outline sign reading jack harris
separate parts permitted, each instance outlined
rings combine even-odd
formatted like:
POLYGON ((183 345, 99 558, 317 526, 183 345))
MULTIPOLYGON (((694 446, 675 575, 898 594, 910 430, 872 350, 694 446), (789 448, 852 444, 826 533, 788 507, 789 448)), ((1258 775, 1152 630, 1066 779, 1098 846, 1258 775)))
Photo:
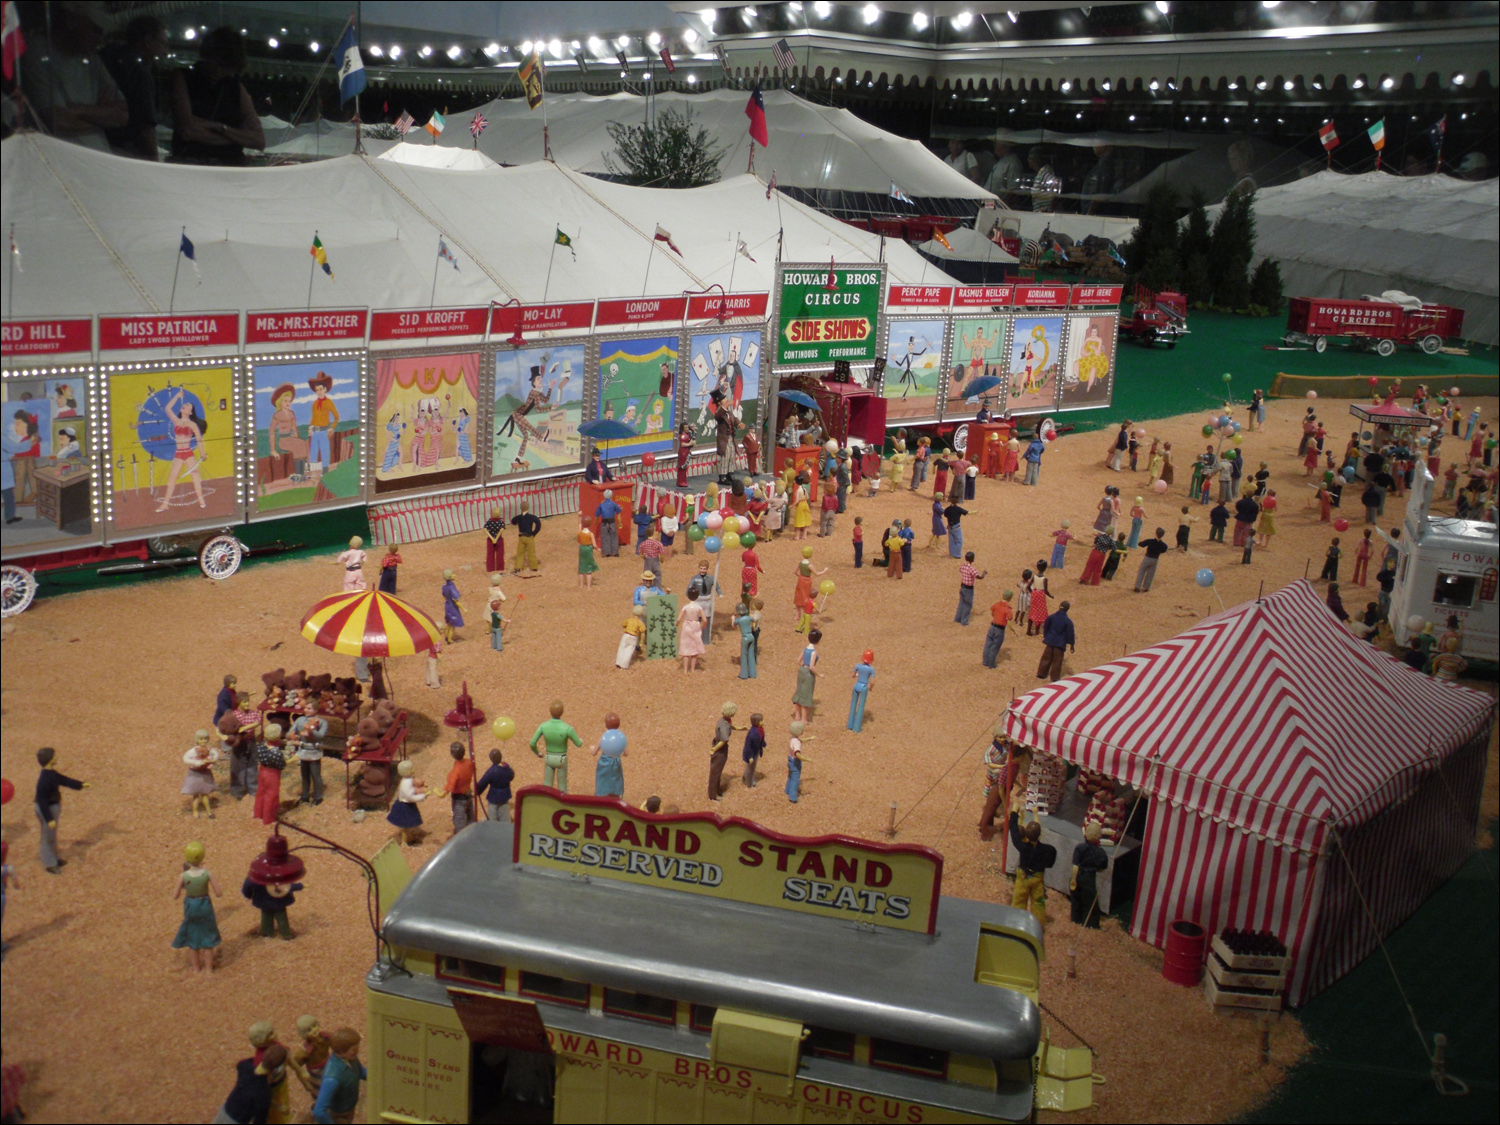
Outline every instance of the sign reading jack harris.
POLYGON ((878 318, 880 314, 883 271, 879 266, 849 267, 811 264, 782 266, 777 316, 776 365, 831 365, 834 361, 869 362, 876 358, 878 318))
POLYGON ((615 799, 561 794, 550 787, 530 786, 517 792, 514 861, 539 867, 929 934, 934 932, 943 861, 940 853, 916 845, 888 845, 839 836, 804 838, 782 836, 745 819, 698 814, 651 815, 615 799))

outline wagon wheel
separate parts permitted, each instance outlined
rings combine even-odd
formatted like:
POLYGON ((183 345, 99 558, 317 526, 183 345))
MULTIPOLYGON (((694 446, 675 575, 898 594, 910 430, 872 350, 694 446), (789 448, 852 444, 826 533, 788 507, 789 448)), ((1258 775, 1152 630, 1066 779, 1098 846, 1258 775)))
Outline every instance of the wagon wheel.
POLYGON ((1376 345, 1375 349, 1378 355, 1382 357, 1388 357, 1394 354, 1395 350, 1395 341, 1383 337, 1376 345))
POLYGON ((1322 354, 1326 352, 1328 346, 1326 337, 1319 336, 1314 339, 1313 344, 1314 351, 1318 354, 1322 354))
POLYGON ((30 571, 18 565, 6 564, 0 571, 0 617, 8 618, 22 613, 31 605, 38 588, 37 579, 30 571))
POLYGON ((961 425, 955 430, 951 440, 954 449, 961 453, 965 453, 967 448, 969 433, 969 425, 966 423, 961 425))
POLYGON ((223 580, 232 576, 239 568, 244 556, 244 548, 233 535, 222 534, 213 537, 205 542, 199 552, 199 563, 201 571, 208 577, 215 580, 223 580))
POLYGON ((1442 337, 1434 334, 1423 338, 1420 343, 1420 347, 1423 352, 1428 355, 1435 355, 1441 350, 1443 343, 1442 337))

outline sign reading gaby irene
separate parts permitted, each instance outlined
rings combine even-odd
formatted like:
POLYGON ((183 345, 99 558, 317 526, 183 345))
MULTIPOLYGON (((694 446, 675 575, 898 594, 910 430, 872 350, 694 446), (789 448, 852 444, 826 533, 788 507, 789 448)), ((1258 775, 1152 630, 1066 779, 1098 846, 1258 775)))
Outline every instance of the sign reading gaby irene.
POLYGON ((871 362, 877 356, 877 331, 883 281, 882 266, 840 267, 833 265, 784 265, 780 271, 775 358, 776 365, 831 365, 834 361, 871 362))
POLYGON ((941 883, 942 855, 917 845, 888 845, 839 836, 804 838, 784 836, 741 818, 697 814, 651 815, 611 798, 565 795, 547 787, 531 786, 518 791, 514 860, 528 865, 622 881, 928 934, 933 933, 941 883))

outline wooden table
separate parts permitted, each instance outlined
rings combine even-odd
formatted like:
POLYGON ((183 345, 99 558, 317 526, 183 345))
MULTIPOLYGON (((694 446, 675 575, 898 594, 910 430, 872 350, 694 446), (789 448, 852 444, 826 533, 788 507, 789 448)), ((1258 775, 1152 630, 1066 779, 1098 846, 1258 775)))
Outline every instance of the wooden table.
POLYGON ((34 473, 37 489, 36 509, 39 518, 54 521, 59 531, 75 526, 85 533, 91 529, 91 494, 90 475, 84 462, 73 459, 65 459, 55 464, 37 467, 34 473))

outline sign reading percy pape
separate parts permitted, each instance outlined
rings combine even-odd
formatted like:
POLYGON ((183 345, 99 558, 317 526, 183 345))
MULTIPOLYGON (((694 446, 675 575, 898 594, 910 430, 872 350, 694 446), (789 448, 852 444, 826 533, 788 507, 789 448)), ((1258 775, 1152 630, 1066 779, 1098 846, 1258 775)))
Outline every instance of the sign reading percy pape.
POLYGON ((832 365, 833 361, 870 362, 876 358, 878 318, 880 314, 883 270, 880 266, 849 267, 809 264, 783 266, 780 276, 775 362, 779 366, 832 365))
POLYGON ((943 862, 940 854, 922 846, 881 844, 840 836, 805 838, 783 836, 744 819, 701 814, 653 815, 608 798, 566 795, 548 787, 531 786, 518 791, 514 861, 539 867, 929 934, 934 930, 943 862))

